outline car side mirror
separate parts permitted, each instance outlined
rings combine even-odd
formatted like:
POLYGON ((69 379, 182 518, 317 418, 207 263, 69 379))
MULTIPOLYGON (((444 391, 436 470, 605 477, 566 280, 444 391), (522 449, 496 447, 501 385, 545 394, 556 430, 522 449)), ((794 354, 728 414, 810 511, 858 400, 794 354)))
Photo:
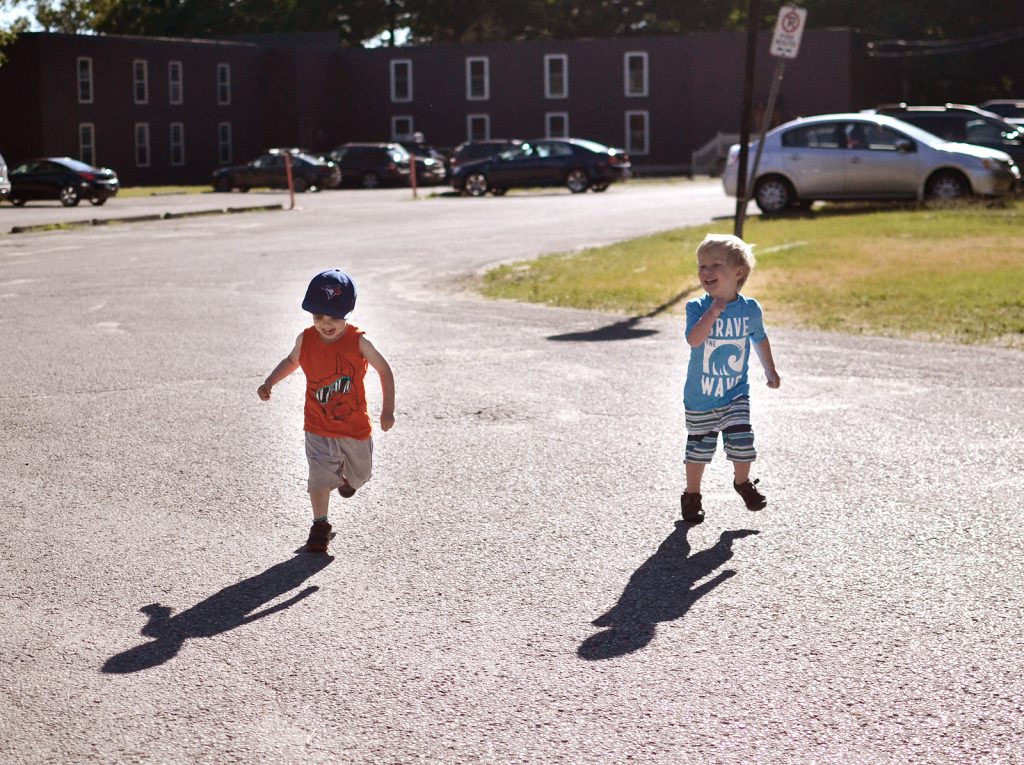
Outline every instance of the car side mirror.
POLYGON ((908 139, 904 139, 896 141, 896 150, 901 153, 912 153, 916 152, 916 144, 912 141, 908 139))

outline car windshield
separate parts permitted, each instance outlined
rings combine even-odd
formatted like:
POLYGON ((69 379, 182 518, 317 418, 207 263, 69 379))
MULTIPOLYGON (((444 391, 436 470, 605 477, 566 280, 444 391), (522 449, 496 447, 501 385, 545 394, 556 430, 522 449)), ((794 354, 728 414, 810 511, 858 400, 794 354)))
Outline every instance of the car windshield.
POLYGON ((593 152, 602 153, 610 152, 610 147, 591 141, 584 139, 576 139, 575 143, 580 146, 593 152))
POLYGON ((59 163, 77 172, 86 172, 94 169, 90 166, 77 160, 69 158, 61 158, 59 163))
POLYGON ((298 153, 296 157, 310 164, 319 164, 321 160, 318 158, 306 153, 298 153))

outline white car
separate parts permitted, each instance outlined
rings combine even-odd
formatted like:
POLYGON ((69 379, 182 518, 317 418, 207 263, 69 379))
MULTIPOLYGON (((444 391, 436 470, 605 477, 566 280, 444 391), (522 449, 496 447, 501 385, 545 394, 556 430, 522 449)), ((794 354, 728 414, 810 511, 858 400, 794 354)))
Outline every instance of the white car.
MULTIPOLYGON (((878 114, 842 113, 796 119, 771 130, 765 135, 763 153, 752 186, 752 197, 764 214, 777 214, 788 208, 806 208, 816 200, 921 200, 929 197, 951 199, 969 195, 998 196, 1014 193, 1020 182, 1020 170, 1006 152, 967 144, 947 142, 899 119, 878 114)), ((739 144, 731 146, 722 180, 727 194, 735 197, 737 188, 739 144)), ((752 168, 757 148, 756 142, 751 144, 748 167, 752 168)))

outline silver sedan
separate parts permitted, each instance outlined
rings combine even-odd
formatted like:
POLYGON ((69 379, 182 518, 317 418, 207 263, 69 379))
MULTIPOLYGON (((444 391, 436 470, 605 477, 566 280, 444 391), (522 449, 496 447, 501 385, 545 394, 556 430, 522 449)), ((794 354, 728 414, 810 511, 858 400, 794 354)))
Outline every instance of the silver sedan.
MULTIPOLYGON (((806 208, 816 200, 876 200, 942 198, 951 199, 969 195, 998 196, 1012 193, 1020 183, 1020 171, 1009 155, 1001 151, 962 143, 951 143, 893 117, 855 113, 841 113, 802 118, 781 125, 765 134, 763 154, 752 185, 754 199, 764 214, 780 213, 787 208, 806 208)), ((731 146, 723 179, 727 195, 737 195, 739 144, 731 146)), ((749 151, 752 165, 757 146, 755 142, 749 151)))

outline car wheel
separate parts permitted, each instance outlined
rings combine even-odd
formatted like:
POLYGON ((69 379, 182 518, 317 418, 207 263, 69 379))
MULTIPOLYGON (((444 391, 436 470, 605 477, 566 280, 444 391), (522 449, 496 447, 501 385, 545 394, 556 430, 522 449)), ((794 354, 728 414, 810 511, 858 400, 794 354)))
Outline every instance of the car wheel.
POLYGON ((233 187, 233 182, 231 178, 227 176, 223 176, 216 179, 215 189, 220 192, 230 192, 233 187))
POLYGON ((572 193, 582 193, 586 191, 590 184, 586 172, 580 169, 574 169, 569 171, 566 177, 566 185, 572 193))
POLYGON ((90 198, 90 204, 94 206, 100 206, 104 205, 107 200, 107 197, 97 197, 93 198, 90 198))
POLYGON ((591 190, 595 192, 603 192, 607 190, 610 184, 608 183, 599 183, 591 186, 591 190))
POLYGON ((795 201, 795 196, 788 182, 781 178, 769 176, 758 181, 755 188, 754 197, 757 205, 762 212, 767 215, 772 215, 781 213, 795 201))
POLYGON ((240 192, 244 193, 248 193, 250 189, 250 187, 243 185, 239 185, 238 188, 240 192))
POLYGON ((10 200, 13 205, 17 207, 25 206, 25 200, 21 198, 15 197, 11 197, 10 200))
POLYGON ((508 189, 504 188, 492 188, 491 193, 495 196, 503 196, 507 193, 508 189))
POLYGON ((380 178, 375 172, 368 172, 362 175, 362 187, 366 189, 375 189, 381 187, 380 178))
POLYGON ((926 188, 926 196, 933 199, 946 200, 958 199, 967 196, 970 192, 970 188, 966 178, 959 173, 951 171, 941 171, 929 179, 926 188))
POLYGON ((72 185, 67 185, 62 187, 59 193, 59 200, 62 205, 66 207, 70 207, 77 206, 80 200, 78 189, 72 185))
POLYGON ((476 172, 468 175, 465 180, 464 187, 466 193, 475 197, 480 197, 487 193, 489 186, 488 178, 482 173, 476 172))
POLYGON ((295 192, 301 193, 307 190, 308 185, 305 179, 300 177, 293 177, 293 187, 295 192))

